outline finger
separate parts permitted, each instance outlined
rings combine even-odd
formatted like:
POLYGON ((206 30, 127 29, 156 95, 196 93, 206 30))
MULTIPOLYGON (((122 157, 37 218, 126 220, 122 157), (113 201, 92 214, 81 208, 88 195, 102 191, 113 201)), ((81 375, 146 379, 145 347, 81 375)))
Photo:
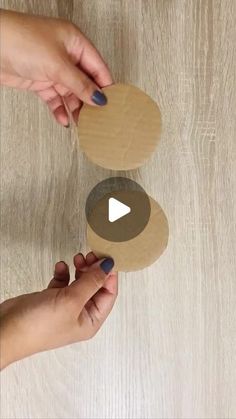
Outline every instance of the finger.
MULTIPOLYGON (((57 122, 61 125, 67 128, 69 127, 69 118, 66 110, 64 104, 63 104, 59 106, 53 111, 52 112, 57 122)), ((50 109, 50 106, 49 107, 50 109)))
POLYGON ((98 259, 94 253, 93 252, 89 252, 86 256, 86 262, 88 266, 89 264, 89 266, 96 262, 97 260, 98 262, 98 259))
POLYGON ((78 254, 74 256, 74 265, 76 269, 75 272, 75 278, 76 280, 80 277, 81 271, 83 268, 87 267, 86 261, 82 253, 78 253, 78 254))
POLYGON ((112 272, 108 277, 103 286, 104 289, 108 291, 107 292, 111 294, 116 294, 117 296, 118 290, 118 273, 116 272, 112 272))
POLYGON ((88 270, 89 266, 96 262, 98 259, 93 252, 91 252, 87 254, 86 258, 80 253, 75 256, 74 259, 74 264, 76 268, 75 277, 76 280, 81 276, 82 272, 86 272, 88 270))
POLYGON ((109 273, 112 269, 114 265, 114 261, 110 257, 105 259, 101 260, 90 266, 89 270, 82 273, 78 281, 74 281, 70 286, 70 290, 73 295, 78 297, 78 301, 82 307, 86 304, 89 299, 93 297, 94 294, 103 286, 106 279, 109 273))
POLYGON ((79 114, 82 107, 82 103, 81 106, 81 107, 77 109, 73 112, 72 111, 72 116, 75 123, 78 124, 79 118, 79 114))
POLYGON ((70 278, 69 269, 68 265, 65 262, 61 261, 59 262, 57 262, 55 266, 54 276, 52 280, 50 282, 48 286, 48 288, 62 288, 68 285, 69 283, 70 278))
POLYGON ((82 103, 72 92, 70 95, 66 96, 63 98, 65 102, 71 113, 72 113, 77 109, 81 108, 82 104, 82 103))
POLYGON ((52 86, 51 88, 37 92, 37 94, 47 105, 55 118, 60 124, 64 126, 68 126, 69 122, 69 118, 61 97, 60 96, 52 86))
POLYGON ((109 314, 116 300, 118 293, 118 275, 115 273, 113 273, 108 276, 103 286, 88 302, 85 307, 89 313, 90 317, 95 320, 96 319, 100 321, 104 321, 109 314))
POLYGON ((78 68, 72 63, 69 61, 67 61, 62 63, 59 70, 56 75, 58 83, 62 84, 70 90, 81 100, 86 103, 90 105, 95 105, 102 106, 106 104, 107 102, 106 96, 104 94, 100 89, 83 71, 78 68))
POLYGON ((46 102, 49 108, 58 122, 64 126, 67 126, 69 123, 69 118, 64 105, 62 98, 58 95, 52 99, 46 102))
POLYGON ((82 253, 79 253, 74 256, 74 265, 76 269, 79 269, 84 267, 85 265, 86 267, 86 261, 82 253))
MULTIPOLYGON (((68 88, 60 84, 55 84, 54 89, 55 87, 56 92, 62 97, 63 97, 63 100, 69 108, 69 110, 75 123, 78 124, 79 114, 80 110, 82 106, 82 101, 69 91, 68 88), (72 103, 71 102, 70 96, 73 96, 72 103), (69 98, 69 100, 67 103, 67 98, 69 98)), ((66 110, 68 114, 68 109, 66 109, 66 110)))
POLYGON ((80 56, 79 65, 85 72, 91 76, 98 85, 98 86, 103 87, 107 86, 113 83, 112 77, 107 65, 106 64, 100 54, 90 41, 84 37, 83 42, 83 47, 82 52, 80 56))

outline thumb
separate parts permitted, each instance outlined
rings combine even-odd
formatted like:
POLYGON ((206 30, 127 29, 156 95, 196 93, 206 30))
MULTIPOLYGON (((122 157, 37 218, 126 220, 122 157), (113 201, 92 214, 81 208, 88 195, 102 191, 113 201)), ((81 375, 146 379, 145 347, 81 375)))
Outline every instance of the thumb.
POLYGON ((80 99, 84 102, 90 105, 95 105, 104 106, 107 102, 107 98, 101 90, 84 72, 69 61, 64 63, 62 67, 58 73, 58 82, 64 85, 70 90, 80 99))
POLYGON ((82 306, 86 304, 88 300, 92 298, 96 293, 104 284, 104 283, 112 269, 114 265, 114 262, 112 258, 107 258, 97 262, 90 266, 88 270, 82 273, 79 279, 73 282, 69 287, 72 293, 77 295, 82 306))

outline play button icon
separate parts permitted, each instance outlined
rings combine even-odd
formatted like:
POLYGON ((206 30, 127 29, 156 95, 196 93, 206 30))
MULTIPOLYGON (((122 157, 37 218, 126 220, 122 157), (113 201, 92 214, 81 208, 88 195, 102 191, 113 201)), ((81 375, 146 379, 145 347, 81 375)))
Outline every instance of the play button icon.
POLYGON ((119 219, 123 217, 131 212, 131 208, 120 201, 114 198, 109 198, 109 201, 108 218, 110 222, 114 222, 119 219))
POLYGON ((129 240, 140 234, 146 226, 149 220, 151 208, 149 197, 141 186, 131 179, 120 177, 111 177, 100 182, 93 188, 88 197, 86 203, 86 215, 88 224, 97 235, 111 242, 121 242, 129 240))

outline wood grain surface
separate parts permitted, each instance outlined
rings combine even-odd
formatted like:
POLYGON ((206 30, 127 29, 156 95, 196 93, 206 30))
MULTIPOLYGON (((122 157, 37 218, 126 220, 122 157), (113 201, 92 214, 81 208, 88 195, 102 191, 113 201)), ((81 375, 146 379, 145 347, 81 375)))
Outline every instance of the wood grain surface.
MULTIPOLYGON (((120 276, 118 301, 112 313, 102 329, 93 340, 31 357, 4 370, 1 375, 1 415, 2 419, 103 418, 111 419, 204 418, 236 418, 236 266, 235 262, 236 248, 236 121, 235 117, 236 101, 236 0, 160 0, 86 0, 0 0, 1 7, 72 19, 96 45, 108 63, 116 81, 137 85, 158 102, 162 113, 163 127, 161 142, 155 155, 142 169, 123 173, 137 181, 160 203, 168 217, 170 229, 169 246, 158 262, 144 271, 120 276)), ((77 146, 75 129, 62 129, 51 118, 45 106, 31 94, 1 88, 1 299, 41 289, 52 276, 53 264, 58 260, 64 259, 71 263, 73 254, 86 250, 84 204, 90 190, 98 181, 117 173, 99 168, 88 162, 77 146)))

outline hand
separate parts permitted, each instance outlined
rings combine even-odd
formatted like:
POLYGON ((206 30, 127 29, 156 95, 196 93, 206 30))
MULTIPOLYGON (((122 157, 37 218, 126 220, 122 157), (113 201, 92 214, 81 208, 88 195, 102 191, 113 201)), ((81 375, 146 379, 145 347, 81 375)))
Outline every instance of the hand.
POLYGON ((6 301, 0 305, 1 321, 1 369, 9 364, 37 352, 48 350, 76 342, 89 339, 95 335, 110 312, 117 297, 118 285, 117 273, 110 273, 114 264, 112 258, 98 260, 92 252, 85 257, 80 253, 74 257, 75 273, 75 280, 69 285, 70 277, 68 265, 64 262, 57 262, 53 279, 49 283, 48 288, 42 291, 16 297, 6 301))
POLYGON ((106 65, 97 50, 75 25, 65 20, 34 16, 21 13, 2 10, 0 11, 1 25, 0 73, 0 83, 12 87, 31 90, 45 101, 58 122, 64 126, 68 126, 69 120, 67 109, 72 116, 77 121, 82 102, 92 105, 106 105, 106 98, 100 88, 112 83, 111 75, 106 65))

